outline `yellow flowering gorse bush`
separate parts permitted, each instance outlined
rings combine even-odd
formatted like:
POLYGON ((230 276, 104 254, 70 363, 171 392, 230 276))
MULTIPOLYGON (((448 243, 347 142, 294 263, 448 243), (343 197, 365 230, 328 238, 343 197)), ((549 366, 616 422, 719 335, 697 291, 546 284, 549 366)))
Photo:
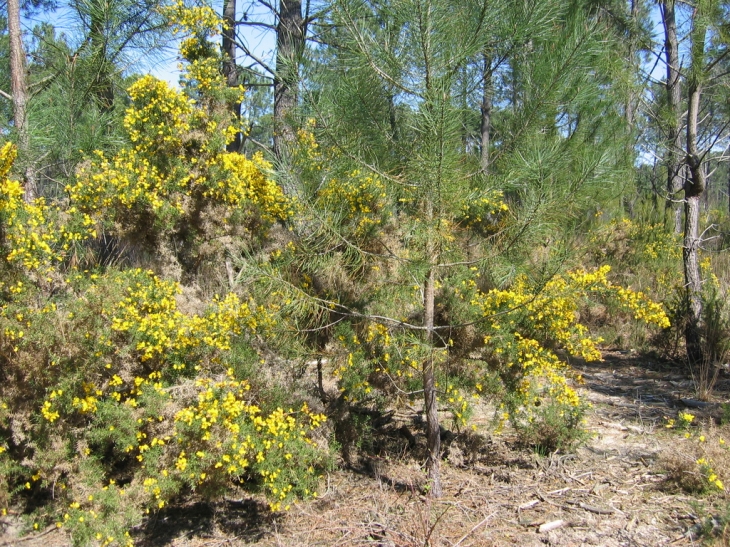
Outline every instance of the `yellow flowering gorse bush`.
MULTIPOLYGON (((518 277, 508 289, 478 290, 478 271, 466 270, 460 281, 445 280, 437 285, 453 297, 448 309, 462 308, 461 322, 474 322, 481 338, 463 359, 453 340, 444 338, 441 329, 437 335, 443 346, 434 351, 416 334, 393 324, 370 322, 357 326, 354 332, 342 326, 337 339, 344 349, 334 369, 344 396, 351 403, 378 399, 379 394, 388 394, 398 399, 409 393, 419 393, 422 366, 425 359, 433 359, 438 375, 440 406, 449 409, 457 426, 466 426, 471 410, 471 401, 482 396, 496 396, 502 400, 497 409, 497 431, 507 419, 520 430, 547 431, 568 443, 578 433, 585 407, 575 390, 574 383, 581 381, 555 351, 562 348, 571 356, 589 361, 601 359, 600 338, 593 336, 578 319, 581 308, 593 300, 609 301, 638 319, 664 329, 669 325, 664 309, 642 294, 614 284, 608 277, 611 268, 603 267, 595 270, 575 270, 555 276, 542 285, 533 285, 524 277, 518 277)), ((406 309, 417 306, 420 293, 415 285, 411 304, 403 305, 406 309)))
POLYGON ((330 178, 319 191, 317 195, 319 206, 347 219, 346 223, 352 230, 355 236, 363 236, 370 230, 386 221, 389 216, 388 203, 385 183, 376 175, 365 174, 358 170, 354 170, 342 178, 330 178))
POLYGON ((477 290, 472 293, 471 304, 479 308, 485 320, 485 347, 501 378, 510 386, 515 398, 512 403, 512 420, 534 420, 537 409, 531 402, 536 397, 546 395, 548 399, 568 408, 578 408, 581 402, 567 380, 571 374, 565 363, 550 348, 562 348, 571 355, 589 361, 599 360, 601 356, 598 346, 602 339, 592 337, 585 326, 578 321, 578 312, 581 305, 595 299, 610 300, 633 315, 637 319, 664 328, 669 327, 669 321, 662 307, 649 299, 644 295, 614 284, 606 277, 611 268, 604 266, 592 271, 579 269, 552 278, 542 287, 531 287, 524 277, 518 278, 509 290, 493 289, 485 293, 477 290))
MULTIPOLYGON (((266 224, 291 215, 291 203, 268 175, 271 166, 260 155, 249 158, 223 149, 237 131, 223 103, 232 97, 240 97, 242 89, 227 89, 220 73, 218 48, 207 39, 219 33, 221 21, 210 8, 187 9, 180 2, 165 11, 185 37, 181 53, 188 66, 185 91, 176 90, 150 76, 141 78, 128 90, 131 101, 123 122, 130 143, 109 158, 99 151, 82 165, 66 188, 71 203, 23 202, 23 186, 9 175, 16 149, 8 143, 0 147, 0 194, 1 258, 0 349, 5 365, 0 401, 0 509, 35 495, 54 500, 39 511, 38 520, 69 530, 76 544, 133 545, 129 530, 147 513, 162 510, 175 498, 193 491, 213 497, 234 486, 264 491, 273 510, 286 509, 297 497, 314 496, 325 457, 313 436, 326 418, 298 400, 269 402, 255 373, 262 360, 250 343, 258 336, 267 335, 274 323, 273 315, 250 297, 231 293, 198 302, 195 313, 183 305, 182 285, 144 269, 76 269, 79 260, 101 228, 120 237, 135 230, 165 238, 189 238, 179 230, 196 229, 190 215, 202 208, 215 209, 212 222, 218 237, 245 211, 266 224), (3 433, 23 429, 22 438, 3 433)), ((195 254, 190 238, 185 244, 195 254)))
POLYGON ((185 238, 188 246, 191 232, 210 239, 209 228, 198 218, 201 210, 219 208, 210 214, 210 223, 223 232, 238 212, 256 213, 266 223, 288 218, 293 208, 279 186, 267 176, 272 167, 259 153, 250 159, 241 154, 224 151, 226 144, 232 141, 238 129, 226 105, 229 101, 241 101, 242 88, 228 88, 220 70, 220 52, 208 39, 218 33, 222 21, 207 7, 193 8, 194 15, 179 3, 163 11, 170 17, 175 29, 186 36, 181 47, 184 89, 178 90, 147 74, 128 88, 131 101, 123 122, 131 144, 109 158, 100 152, 77 170, 76 182, 65 187, 73 203, 97 222, 112 228, 129 224, 129 218, 152 224, 155 231, 175 241, 185 238))
POLYGON ((16 265, 27 271, 36 271, 42 276, 53 270, 69 253, 77 242, 96 236, 95 225, 89 216, 80 214, 73 208, 65 212, 65 222, 57 222, 62 214, 58 208, 47 205, 44 198, 38 198, 29 203, 23 200, 24 191, 20 182, 9 177, 9 172, 18 152, 12 143, 5 143, 0 149, 0 215, 3 225, 2 242, 6 251, 3 258, 11 265, 16 265))

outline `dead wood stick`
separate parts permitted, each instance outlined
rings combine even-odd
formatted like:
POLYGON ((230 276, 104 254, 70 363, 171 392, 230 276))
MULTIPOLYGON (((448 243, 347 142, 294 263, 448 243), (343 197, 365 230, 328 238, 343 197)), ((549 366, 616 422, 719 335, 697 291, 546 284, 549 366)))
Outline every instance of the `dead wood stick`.
POLYGON ((38 534, 31 535, 0 543, 0 547, 4 547, 14 545, 21 542, 33 540, 40 538, 59 528, 55 525, 50 525, 42 532, 38 534))
POLYGON ((540 533, 544 533, 561 527, 565 525, 565 521, 561 520, 557 520, 542 524, 538 529, 540 533))
POLYGON ((491 514, 486 517, 481 521, 474 526, 471 530, 461 537, 453 547, 457 547, 480 527, 483 525, 496 514, 496 512, 491 514))
POLYGON ((582 502, 577 505, 583 509, 590 512, 598 514, 614 514, 616 511, 613 509, 608 509, 590 505, 582 502))

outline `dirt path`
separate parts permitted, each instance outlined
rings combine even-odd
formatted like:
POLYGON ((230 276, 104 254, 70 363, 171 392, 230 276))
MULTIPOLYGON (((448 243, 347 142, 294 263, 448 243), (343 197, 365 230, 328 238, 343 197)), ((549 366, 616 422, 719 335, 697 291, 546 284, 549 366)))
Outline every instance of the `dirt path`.
MULTIPOLYGON (((696 498, 668 485, 661 465, 665 455, 682 449, 683 436, 665 429, 666 417, 675 417, 683 399, 691 397, 691 382, 666 364, 614 351, 602 363, 578 366, 586 380, 579 391, 593 406, 587 418, 591 439, 574 453, 540 457, 528 451, 513 449, 509 435, 484 439, 474 435, 458 437, 449 450, 443 472, 444 498, 434 502, 420 494, 422 472, 414 460, 406 458, 369 458, 352 467, 329 474, 318 499, 298 504, 285 514, 271 515, 262 504, 250 500, 228 501, 216 505, 200 504, 159 513, 136 532, 136 544, 145 547, 192 547, 237 545, 280 546, 477 546, 627 546, 698 545, 687 532, 716 507, 730 507, 726 493, 696 498)), ((0 544, 27 547, 58 547, 69 544, 62 532, 50 530, 42 537, 30 536, 20 539, 8 528, 0 544)), ((727 401, 730 394, 730 378, 724 377, 717 389, 718 399, 727 401)), ((693 411, 699 421, 711 419, 718 406, 693 411)))

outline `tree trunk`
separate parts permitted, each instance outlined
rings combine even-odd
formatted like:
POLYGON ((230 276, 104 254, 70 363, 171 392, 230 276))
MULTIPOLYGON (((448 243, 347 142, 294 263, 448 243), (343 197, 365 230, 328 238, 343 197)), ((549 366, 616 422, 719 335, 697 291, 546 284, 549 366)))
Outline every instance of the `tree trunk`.
POLYGON ((657 163, 656 158, 653 163, 651 175, 651 179, 652 195, 651 197, 652 201, 652 211, 658 211, 658 198, 659 192, 657 176, 657 163))
POLYGON ((685 281, 689 303, 689 316, 686 321, 685 334, 685 339, 688 358, 690 365, 694 367, 702 362, 702 352, 700 331, 701 327, 702 306, 701 295, 701 280, 698 253, 700 243, 699 232, 700 196, 688 196, 685 200, 685 225, 683 257, 685 281))
POLYGON ((91 10, 90 39, 92 51, 97 60, 96 72, 93 87, 93 93, 102 112, 108 113, 112 111, 114 102, 114 91, 112 79, 112 73, 113 69, 111 61, 107 58, 109 54, 107 44, 106 28, 107 10, 103 2, 96 2, 96 4, 91 10))
POLYGON ((481 168, 484 174, 488 174, 490 163, 490 153, 491 127, 492 99, 493 93, 492 78, 491 58, 486 51, 483 55, 483 86, 481 112, 481 124, 480 128, 481 138, 481 153, 480 162, 481 168))
MULTIPOLYGON (((222 50, 224 57, 223 71, 228 87, 236 87, 239 85, 238 78, 238 72, 236 59, 237 49, 235 43, 236 0, 225 0, 223 8, 223 18, 225 23, 225 27, 222 34, 222 50)), ((229 105, 232 114, 237 128, 240 129, 241 111, 241 105, 240 101, 235 101, 229 105)), ((230 152, 239 152, 242 144, 242 137, 239 129, 232 142, 228 143, 226 148, 230 152)))
POLYGON ((667 168, 667 199, 665 209, 665 214, 673 211, 675 233, 681 233, 682 229, 681 220, 681 204, 676 203, 676 197, 683 186, 682 165, 680 154, 682 149, 681 136, 681 96, 678 45, 675 9, 675 0, 664 0, 661 4, 662 17, 665 34, 665 52, 667 67, 667 77, 665 85, 667 93, 667 104, 670 115, 670 119, 667 134, 665 161, 667 168))
MULTIPOLYGON (((632 74, 636 74, 638 69, 636 55, 637 44, 635 28, 636 28, 638 16, 638 0, 631 0, 629 15, 631 23, 629 29, 627 38, 628 42, 628 50, 627 55, 628 63, 632 70, 632 74)), ((625 116, 627 124, 631 130, 633 129, 635 118, 635 108, 636 94, 633 88, 627 93, 625 108, 625 116)))
POLYGON ((301 14, 302 4, 301 0, 281 0, 278 14, 277 37, 277 52, 274 85, 274 151, 277 156, 281 156, 284 149, 291 143, 295 141, 295 133, 290 120, 297 103, 299 71, 299 60, 304 49, 305 33, 305 22, 301 14))
POLYGON ((397 119, 397 114, 395 102, 395 98, 393 93, 389 93, 388 95, 389 117, 389 121, 391 133, 391 137, 394 142, 397 142, 399 139, 399 133, 397 119))
POLYGON ((685 282, 689 304, 689 315, 685 334, 687 350, 689 361, 692 366, 701 363, 702 353, 700 334, 702 315, 702 303, 701 294, 702 284, 698 253, 701 242, 699 232, 700 202, 706 186, 705 172, 700 154, 697 147, 697 130, 701 91, 701 87, 695 78, 691 78, 689 88, 689 104, 687 120, 687 165, 690 172, 690 179, 685 186, 685 217, 683 259, 685 282))
POLYGON ((430 348, 429 356, 424 364, 423 373, 424 400, 425 406, 427 429, 427 459, 426 466, 430 489, 430 495, 437 498, 442 496, 442 489, 440 477, 440 427, 439 423, 437 393, 435 384, 434 339, 435 297, 435 274, 432 267, 426 276, 424 295, 424 324, 427 335, 427 342, 430 348))
POLYGON ((8 0, 7 5, 10 58, 11 92, 13 100, 14 124, 18 137, 18 147, 21 166, 23 170, 24 184, 24 198, 26 202, 32 201, 36 196, 36 180, 30 157, 30 143, 27 113, 27 106, 28 96, 26 74, 26 58, 22 38, 22 32, 20 24, 20 5, 19 0, 8 0))

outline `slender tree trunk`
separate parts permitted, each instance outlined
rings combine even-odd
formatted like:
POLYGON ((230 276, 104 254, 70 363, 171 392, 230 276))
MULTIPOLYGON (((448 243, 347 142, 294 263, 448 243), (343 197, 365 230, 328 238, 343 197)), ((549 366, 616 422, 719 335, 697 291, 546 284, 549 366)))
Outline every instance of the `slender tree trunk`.
POLYGON ((689 71, 688 86, 688 103, 686 143, 687 147, 686 161, 690 176, 685 186, 685 217, 683 259, 685 281, 690 310, 687 322, 685 335, 688 357, 691 367, 701 363, 703 353, 701 345, 702 300, 701 295, 702 284, 698 253, 701 242, 699 232, 699 224, 701 197, 706 188, 705 172, 697 143, 697 134, 702 86, 700 79, 703 71, 704 45, 706 34, 706 25, 701 18, 701 14, 695 13, 692 34, 692 64, 689 71))
POLYGON ((658 211, 658 197, 659 191, 657 177, 657 163, 656 158, 653 163, 651 175, 652 197, 652 208, 653 212, 658 211))
POLYGON ((518 81, 519 79, 518 74, 519 52, 515 52, 514 57, 511 61, 511 76, 510 80, 511 88, 511 103, 512 109, 515 114, 519 111, 519 102, 518 81))
POLYGON ((305 22, 302 16, 302 0, 280 0, 277 30, 277 42, 276 73, 274 80, 274 151, 277 156, 281 155, 284 148, 295 140, 295 133, 290 119, 297 104, 299 71, 299 60, 304 49, 305 33, 305 22))
POLYGON ((700 243, 699 233, 700 195, 687 195, 685 201, 685 226, 683 256, 685 282, 689 301, 689 316, 686 321, 685 332, 685 340, 688 359, 691 366, 699 365, 702 361, 702 352, 700 331, 701 327, 702 308, 701 293, 701 279, 698 254, 700 243))
MULTIPOLYGON (((636 28, 638 20, 639 4, 639 0, 631 0, 630 5, 630 17, 631 25, 628 34, 628 61, 634 75, 638 72, 638 68, 637 49, 636 28)), ((626 98, 625 113, 627 124, 633 130, 635 119, 636 105, 638 94, 633 86, 632 86, 626 98)))
POLYGON ((425 406, 427 429, 427 460, 426 464, 427 474, 430 484, 430 494, 434 497, 442 497, 442 491, 440 472, 440 427, 439 423, 437 393, 435 382, 434 335, 435 303, 435 274, 432 267, 426 276, 424 295, 424 325, 426 329, 428 343, 430 350, 429 356, 424 364, 423 373, 424 400, 425 406))
POLYGON ((711 161, 709 160, 705 162, 704 161, 702 166, 704 175, 705 183, 705 188, 703 194, 703 211, 706 212, 710 209, 710 201, 713 184, 711 175, 712 171, 711 166, 711 161))
POLYGON ((100 109, 107 114, 112 111, 114 102, 114 91, 112 79, 113 66, 107 57, 108 53, 106 30, 106 26, 107 10, 104 2, 95 2, 96 5, 92 8, 91 12, 90 41, 93 54, 97 59, 98 64, 96 70, 93 91, 100 109))
POLYGON ((491 118, 493 103, 493 94, 492 77, 491 58, 486 51, 483 55, 483 83, 480 132, 481 134, 481 155, 480 162, 481 168, 484 174, 488 174, 490 163, 491 118))
POLYGON ((26 73, 26 58, 22 38, 22 32, 20 22, 20 0, 7 0, 10 59, 11 91, 13 100, 14 118, 14 124, 18 137, 18 147, 21 165, 23 169, 24 185, 24 198, 28 203, 36 197, 36 179, 30 156, 30 141, 27 114, 27 105, 28 97, 26 73))
MULTIPOLYGON (((237 50, 235 43, 235 34, 236 0, 225 0, 223 8, 223 17, 225 24, 222 36, 222 49, 224 57, 223 72, 226 78, 226 82, 229 87, 237 87, 239 84, 236 58, 237 50)), ((228 105, 234 117, 234 122, 240 130, 241 108, 241 104, 239 100, 228 105)), ((242 143, 242 137, 240 131, 237 131, 233 141, 227 144, 227 150, 230 152, 236 152, 240 151, 242 143)))
POLYGON ((675 10, 675 0, 665 0, 661 3, 663 24, 665 33, 665 52, 667 67, 667 77, 665 85, 667 93, 667 103, 670 119, 667 131, 667 147, 665 155, 665 161, 667 168, 667 197, 665 213, 673 212, 675 233, 681 233, 682 229, 681 220, 681 204, 676 203, 676 197, 683 186, 682 165, 680 154, 682 149, 681 136, 681 92, 680 81, 678 43, 675 10))

